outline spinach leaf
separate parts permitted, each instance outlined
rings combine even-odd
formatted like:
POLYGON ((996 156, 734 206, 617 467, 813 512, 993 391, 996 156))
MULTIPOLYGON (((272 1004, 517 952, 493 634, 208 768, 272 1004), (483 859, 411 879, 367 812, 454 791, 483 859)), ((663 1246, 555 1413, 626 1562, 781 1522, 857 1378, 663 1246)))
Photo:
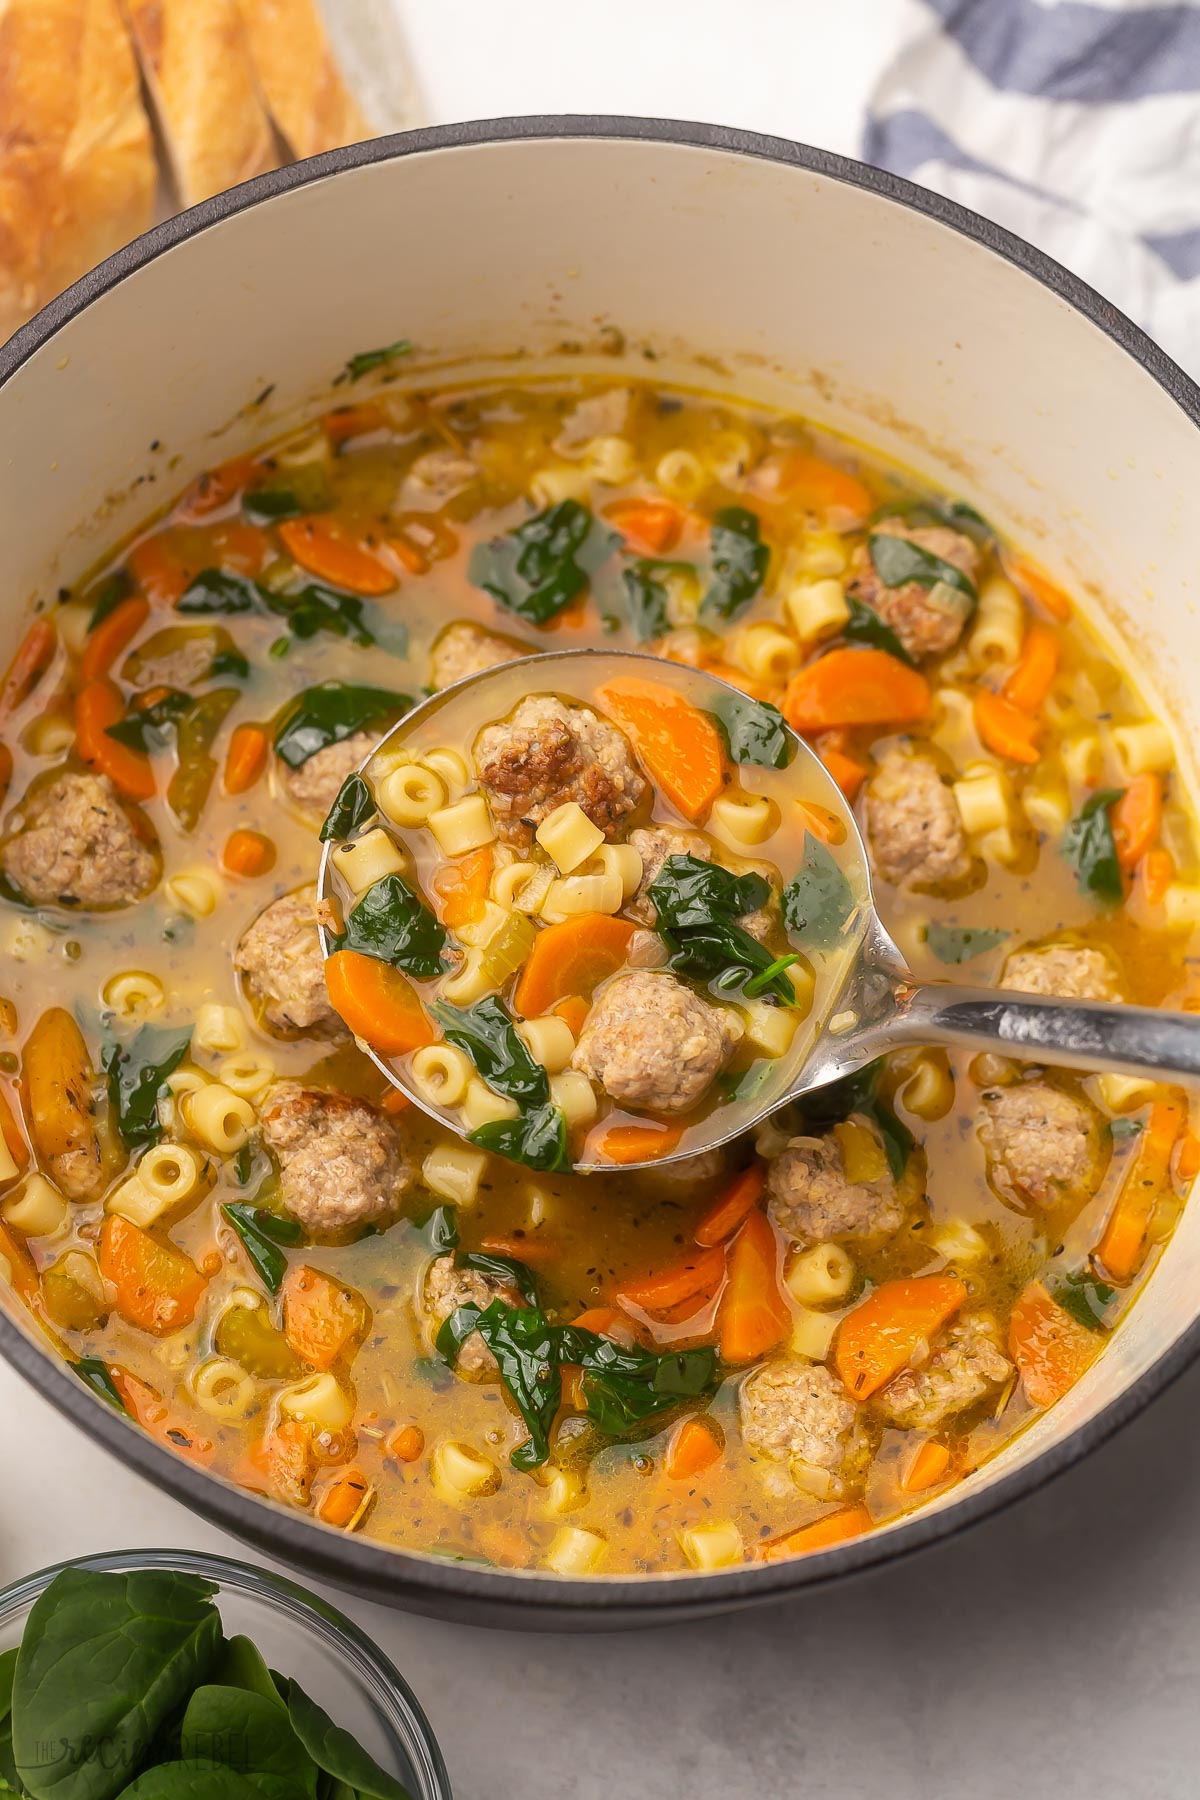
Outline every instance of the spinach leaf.
POLYGON ((128 1411, 114 1382, 108 1366, 100 1357, 84 1356, 70 1365, 80 1380, 92 1391, 121 1413, 128 1415, 128 1411))
POLYGON ((874 1123, 879 1131, 892 1177, 898 1181, 902 1177, 915 1144, 914 1136, 877 1092, 884 1061, 878 1060, 853 1073, 806 1096, 800 1104, 806 1120, 815 1126, 823 1128, 859 1113, 874 1123))
POLYGON ((291 1726, 304 1749, 318 1768, 335 1780, 355 1790, 362 1800, 411 1800, 409 1793, 397 1779, 380 1768, 347 1731, 337 1726, 295 1681, 290 1681, 286 1698, 291 1726))
MULTIPOLYGON (((648 1424, 654 1424, 685 1401, 708 1393, 716 1379, 716 1351, 708 1346, 659 1354, 622 1347, 605 1338, 596 1337, 590 1346, 568 1340, 563 1347, 564 1360, 579 1362, 583 1368, 582 1395, 587 1416, 609 1437, 623 1437, 648 1424)), ((576 1336, 593 1337, 589 1332, 576 1336)))
POLYGON ((250 672, 250 662, 240 651, 233 649, 224 649, 218 651, 213 658, 208 671, 210 678, 228 677, 234 679, 248 679, 250 672))
POLYGON ((733 920, 762 908, 769 899, 771 890, 766 878, 754 871, 737 876, 717 864, 704 862, 686 853, 668 855, 647 894, 655 908, 659 926, 674 931, 711 923, 716 920, 733 920))
POLYGON ((622 592, 631 632, 637 641, 644 642, 660 637, 670 628, 668 613, 669 592, 665 577, 681 573, 694 574, 693 565, 686 562, 646 558, 637 558, 625 563, 621 577, 622 592))
POLYGON ((11 1717, 6 1717, 0 1724, 0 1783, 3 1789, 28 1800, 29 1790, 21 1783, 16 1768, 12 1744, 12 1724, 11 1717))
POLYGON ((263 592, 267 610, 284 619, 291 635, 303 642, 323 631, 363 647, 378 647, 394 655, 406 655, 408 644, 408 628, 376 604, 314 582, 292 592, 263 592))
POLYGON ((724 1102, 732 1104, 755 1098, 770 1079, 773 1072, 771 1061, 757 1061, 748 1069, 737 1071, 728 1071, 718 1076, 718 1085, 724 1102))
POLYGON ((272 1295, 279 1293, 288 1267, 280 1246, 293 1247, 303 1242, 303 1231, 298 1221, 246 1202, 231 1202, 223 1205, 221 1210, 237 1233, 253 1266, 272 1295))
POLYGON ((256 1792, 270 1800, 316 1800, 317 1769, 291 1725, 278 1695, 270 1697, 233 1686, 203 1685, 196 1688, 189 1701, 180 1728, 179 1749, 182 1760, 230 1768, 251 1782, 256 1792))
POLYGON ((1011 936, 1011 932, 1006 929, 978 927, 959 927, 931 920, 925 931, 925 941, 932 954, 944 964, 959 965, 996 948, 1011 936))
POLYGON ((1075 870, 1079 892, 1105 906, 1118 905, 1123 898, 1124 885, 1108 808, 1122 797, 1123 789, 1105 789, 1092 795, 1064 831, 1061 841, 1062 851, 1075 870))
POLYGON ((242 510, 253 523, 268 525, 301 516, 310 509, 290 489, 278 488, 261 488, 244 493, 242 500, 242 510))
POLYGON ((441 1254, 456 1249, 460 1241, 454 1206, 444 1205, 435 1208, 426 1218, 415 1222, 425 1239, 432 1253, 441 1254))
POLYGON ((496 1358, 502 1380, 513 1399, 530 1434, 528 1439, 513 1450, 510 1460, 515 1468, 528 1471, 544 1464, 550 1452, 549 1433, 562 1402, 562 1376, 557 1333, 537 1307, 516 1309, 495 1298, 475 1319, 474 1326, 496 1358))
POLYGON ((86 631, 90 634, 132 593, 132 583, 126 572, 120 571, 105 578, 98 589, 86 631))
POLYGON ((352 355, 344 366, 344 375, 352 383, 375 369, 389 365, 392 361, 410 354, 412 350, 411 340, 401 339, 383 347, 352 355))
POLYGON ((142 1773, 129 1787, 120 1790, 120 1800, 263 1800, 262 1790, 234 1769, 207 1761, 175 1760, 158 1764, 142 1773))
POLYGON ((213 1673, 213 1680, 217 1685, 242 1689, 272 1700, 277 1707, 283 1707, 284 1702, 273 1680, 269 1669, 256 1645, 244 1635, 238 1634, 223 1643, 220 1659, 213 1673))
POLYGON ((883 650, 888 654, 911 667, 916 667, 916 661, 907 651, 895 631, 870 607, 848 593, 845 597, 851 615, 842 628, 842 635, 845 639, 866 644, 883 650))
POLYGON ((0 1654, 0 1721, 6 1720, 11 1710, 12 1693, 19 1647, 15 1646, 0 1654))
POLYGON ((826 845, 806 830, 801 867, 783 891, 782 906, 784 921, 789 932, 817 949, 829 949, 837 942, 856 910, 854 898, 848 879, 826 845))
POLYGON ((144 1024, 127 1047, 122 1045, 107 1032, 101 1060, 108 1079, 108 1091, 121 1139, 127 1147, 154 1145, 163 1133, 157 1110, 158 1097, 166 1081, 186 1055, 191 1041, 192 1028, 170 1029, 144 1024))
POLYGON ((343 783, 320 831, 319 838, 321 842, 340 841, 349 837, 370 819, 376 811, 374 796, 368 783, 361 774, 351 773, 343 783))
POLYGON ((913 583, 929 590, 942 583, 955 589, 973 605, 977 597, 974 583, 955 565, 906 538, 887 533, 875 532, 868 536, 868 549, 875 572, 886 587, 897 588, 913 583))
POLYGON ((899 1181, 903 1176, 915 1144, 913 1134, 888 1105, 876 1098, 869 1111, 880 1132, 890 1172, 894 1181, 899 1181))
POLYGON ((970 504, 962 501, 945 501, 928 498, 886 502, 874 512, 869 523, 873 525, 886 518, 903 518, 908 525, 916 527, 945 526, 965 534, 980 544, 996 542, 996 533, 985 518, 970 504))
POLYGON ((715 703, 711 709, 722 730, 731 760, 737 763, 782 769, 788 766, 796 754, 797 740, 778 709, 774 705, 747 697, 731 694, 715 703))
POLYGON ((265 591, 251 578, 208 567, 197 574, 176 604, 176 611, 189 615, 244 614, 262 610, 265 603, 265 591))
POLYGON ((770 548, 761 542, 759 519, 746 508, 730 507, 720 511, 714 516, 711 533, 713 574, 700 611, 730 620, 761 590, 769 562, 770 548))
POLYGON ((494 1121, 478 1127, 469 1133, 469 1141, 490 1152, 541 1171, 564 1173, 572 1169, 565 1117, 559 1106, 545 1104, 523 1113, 519 1119, 494 1121))
POLYGON ((575 500, 567 499, 550 507, 504 535, 475 546, 468 565, 468 578, 508 610, 539 625, 554 617, 583 592, 591 576, 620 541, 616 535, 598 524, 589 510, 575 500))
POLYGON ((41 1800, 108 1800, 122 1790, 162 1728, 215 1666, 221 1643, 221 1618, 213 1602, 214 1584, 177 1572, 139 1570, 121 1574, 67 1567, 54 1578, 31 1608, 19 1653, 13 1696, 14 1753, 19 1776, 41 1800), (59 1761, 47 1762, 55 1746, 62 1747, 59 1761))
POLYGON ((658 929, 668 947, 670 967, 735 991, 753 977, 755 990, 787 1006, 795 1005, 795 992, 785 970, 794 957, 778 958, 737 922, 740 917, 763 907, 772 892, 766 879, 754 871, 738 876, 716 864, 704 863, 689 855, 669 855, 647 892, 657 914, 658 929))
POLYGON ((195 704, 194 696, 180 690, 170 690, 153 704, 132 711, 107 729, 105 734, 134 750, 154 754, 166 748, 175 735, 178 722, 189 713, 195 704))
POLYGON ((296 769, 319 751, 345 739, 370 726, 397 719, 412 707, 411 697, 391 690, 330 681, 302 691, 285 713, 276 732, 274 745, 276 752, 289 768, 296 769))
POLYGON ((723 992, 743 992, 749 997, 765 997, 787 1007, 796 1005, 795 989, 784 971, 799 959, 793 954, 777 957, 737 923, 714 921, 704 926, 690 927, 681 934, 662 932, 670 950, 669 967, 710 983, 723 992))
POLYGON ((525 1107, 544 1107, 549 1102, 549 1087, 546 1069, 534 1060, 516 1031, 512 1018, 501 1001, 493 995, 468 1008, 459 1008, 441 1001, 429 1008, 448 1041, 466 1053, 486 1083, 499 1093, 525 1107))
POLYGON ((443 952, 446 944, 446 930, 401 875, 391 874, 374 881, 348 915, 337 947, 351 949, 423 978, 432 978, 444 972, 443 952))
POLYGON ((1086 1269, 1067 1274, 1059 1280, 1050 1284, 1049 1290, 1054 1301, 1076 1321, 1090 1331, 1101 1332, 1108 1329, 1104 1321, 1105 1314, 1116 1297, 1116 1288, 1098 1279, 1086 1269))

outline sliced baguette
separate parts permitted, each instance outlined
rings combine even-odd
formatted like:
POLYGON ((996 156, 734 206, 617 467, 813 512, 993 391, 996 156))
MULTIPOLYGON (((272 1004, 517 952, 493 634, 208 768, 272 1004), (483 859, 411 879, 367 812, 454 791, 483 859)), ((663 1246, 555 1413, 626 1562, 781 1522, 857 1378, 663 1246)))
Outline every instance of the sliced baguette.
POLYGON ((334 58, 316 0, 240 0, 259 85, 274 124, 292 156, 298 159, 370 137, 373 132, 346 85, 334 58))

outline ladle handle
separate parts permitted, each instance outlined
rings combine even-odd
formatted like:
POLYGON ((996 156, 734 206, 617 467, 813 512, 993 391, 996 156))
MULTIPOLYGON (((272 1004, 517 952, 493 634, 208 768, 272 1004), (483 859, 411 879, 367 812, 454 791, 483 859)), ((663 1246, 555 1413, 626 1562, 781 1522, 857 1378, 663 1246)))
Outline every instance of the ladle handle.
POLYGON ((889 1043, 941 1044, 971 1051, 992 1051, 1024 1060, 1066 1065, 1096 1071, 1146 1074, 1183 1080, 1200 1077, 1200 1015, 1091 1001, 1057 999, 1005 990, 967 988, 935 983, 901 987, 896 996, 896 1011, 880 1033, 889 1043))

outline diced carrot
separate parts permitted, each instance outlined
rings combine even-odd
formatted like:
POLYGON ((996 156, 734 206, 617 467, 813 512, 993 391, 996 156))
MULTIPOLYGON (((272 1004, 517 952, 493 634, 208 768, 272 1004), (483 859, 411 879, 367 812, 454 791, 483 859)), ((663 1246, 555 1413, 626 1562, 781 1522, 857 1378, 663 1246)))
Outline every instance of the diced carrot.
POLYGON ((268 765, 269 738, 265 729, 257 724, 239 724, 231 734, 227 750, 223 784, 227 794, 236 795, 246 792, 257 783, 268 765))
POLYGON ((1142 889, 1146 902, 1151 905, 1161 904, 1174 876, 1174 860, 1169 851, 1161 848, 1156 848, 1148 851, 1142 860, 1140 867, 1142 889))
POLYGON ((867 771, 865 766, 839 749, 831 747, 819 750, 820 758, 826 769, 848 801, 853 801, 866 777, 867 771))
POLYGON ((89 635, 80 663, 80 679, 85 683, 106 675, 148 618, 150 610, 149 601, 143 595, 133 595, 122 601, 89 635))
POLYGON ((778 1245, 771 1225, 763 1211, 751 1210, 744 1221, 728 1250, 728 1278, 719 1305, 717 1323, 718 1342, 723 1360, 733 1364, 752 1362, 776 1347, 789 1332, 792 1316, 780 1285, 778 1245))
POLYGON ((491 845, 485 845, 452 862, 442 864, 433 877, 434 892, 442 899, 441 916, 443 922, 451 931, 483 919, 494 868, 494 852, 491 845))
POLYGON ((635 677, 621 677, 606 684, 596 692, 599 702, 627 732, 665 797, 689 822, 702 823, 726 782, 726 765, 723 744, 716 721, 667 685, 635 677))
POLYGON ((701 1293, 713 1291, 725 1273, 725 1254, 723 1248, 716 1246, 691 1252, 682 1262, 657 1274, 638 1280, 622 1280, 615 1289, 616 1299, 623 1305, 634 1305, 649 1313, 654 1314, 675 1306, 701 1293))
POLYGON ((189 584, 189 573, 177 551, 160 534, 141 540, 130 552, 128 560, 130 570, 139 588, 152 605, 175 605, 189 584))
POLYGON ((387 1454, 399 1462, 408 1463, 416 1461, 423 1452, 426 1442, 424 1433, 417 1425, 409 1425, 396 1430, 386 1441, 387 1454))
POLYGON ((679 1424, 669 1440, 664 1461, 665 1474, 671 1479, 691 1479, 703 1473, 721 1458, 723 1447, 706 1421, 700 1418, 687 1418, 679 1424))
POLYGON ((256 1474, 272 1496, 285 1503, 301 1507, 308 1506, 314 1466, 314 1428, 311 1422, 297 1418, 284 1418, 249 1451, 246 1459, 250 1476, 242 1485, 252 1485, 256 1474))
POLYGON ((326 984, 331 1003, 355 1036, 363 1039, 374 1048, 388 1054, 402 1054, 434 1042, 436 1035, 411 984, 400 971, 376 959, 351 950, 334 952, 325 963, 326 984))
POLYGON ((0 1225, 0 1256, 9 1268, 11 1285, 20 1298, 28 1303, 35 1297, 39 1288, 38 1271, 22 1240, 0 1225))
POLYGON ((277 849, 273 840, 264 834, 245 828, 239 828, 233 832, 227 840, 222 853, 222 865, 227 872, 247 878, 256 878, 268 873, 274 866, 277 859, 277 849))
POLYGON ((990 689, 977 688, 974 700, 974 717, 976 728, 983 743, 997 755, 1022 764, 1036 764, 1041 758, 1037 745, 1041 727, 1039 721, 990 689))
POLYGON ((1156 843, 1161 829, 1163 809, 1163 786, 1160 774, 1147 771, 1134 776, 1120 798, 1112 807, 1110 814, 1114 841, 1120 866, 1128 875, 1156 843))
POLYGON ((917 1450, 906 1466, 900 1482, 901 1489, 906 1493, 922 1492, 943 1482, 947 1477, 950 1469, 951 1455, 947 1445, 933 1440, 927 1440, 917 1450))
POLYGON ((871 1530, 874 1522, 866 1506, 860 1503, 827 1514, 807 1526, 757 1546, 753 1552, 753 1561, 771 1563, 814 1552, 860 1536, 871 1530))
POLYGON ((513 1001, 516 1011, 526 1018, 540 1017, 566 998, 585 997, 589 999, 596 986, 624 965, 634 929, 633 923, 606 914, 588 913, 564 920, 540 931, 514 990, 513 1001))
POLYGON ((787 501, 826 520, 848 514, 845 523, 861 523, 872 510, 871 495, 863 483, 848 469, 808 452, 793 450, 787 457, 780 471, 779 493, 787 501))
POLYGON ((415 575, 425 573, 429 563, 424 553, 405 536, 398 534, 394 534, 387 539, 391 547, 408 572, 415 575))
POLYGON ((694 1234, 697 1244, 708 1247, 724 1243, 734 1232, 758 1202, 765 1186, 766 1168, 762 1162, 756 1161, 734 1178, 704 1214, 694 1234))
POLYGON ((928 716, 931 702, 930 687, 923 676, 883 650, 843 648, 831 650, 790 678, 782 707, 789 725, 802 734, 844 727, 913 723, 928 716))
POLYGON ((1025 633, 1018 661, 1002 688, 1003 698, 1018 709, 1032 715, 1038 714, 1050 692, 1058 671, 1060 652, 1059 632, 1039 621, 1034 621, 1025 633))
POLYGON ((1182 1107, 1167 1099, 1153 1102, 1149 1120, 1141 1134, 1095 1253, 1110 1278, 1121 1285, 1130 1281, 1140 1265, 1146 1233, 1155 1204, 1169 1186, 1171 1154, 1186 1118, 1182 1107))
POLYGON ((398 584, 395 574, 382 559, 364 544, 354 540, 328 515, 312 515, 282 523, 278 528, 280 538, 289 554, 302 568, 335 586, 363 596, 377 596, 390 592, 398 584))
POLYGON ((228 504, 245 488, 259 466, 256 457, 245 455, 232 459, 213 469, 204 471, 198 476, 177 505, 174 516, 179 523, 198 523, 228 504))
POLYGON ((574 1037, 579 1037, 590 1011, 590 1002, 579 995, 569 995, 552 1006, 552 1012, 566 1022, 574 1037))
POLYGON ((876 1288, 842 1321, 834 1341, 834 1367, 849 1392, 857 1399, 866 1400, 912 1363, 916 1355, 962 1306, 967 1297, 967 1287, 955 1277, 940 1275, 886 1281, 876 1288))
POLYGON ((149 756, 108 735, 108 728, 123 717, 125 708, 119 691, 111 681, 101 677, 79 690, 75 705, 76 744, 80 758, 100 773, 108 776, 123 793, 138 800, 151 799, 157 791, 154 774, 149 756))
POLYGON ((28 698, 52 662, 57 646, 57 632, 48 619, 38 618, 30 625, 6 672, 0 692, 0 717, 12 712, 28 698))
POLYGON ((27 1166, 29 1159, 29 1149, 4 1087, 0 1085, 0 1137, 20 1171, 27 1166))
POLYGON ((637 1334, 633 1321, 618 1309, 610 1307, 588 1308, 571 1322, 577 1329, 586 1330, 629 1347, 637 1342, 637 1334))
POLYGON ((485 1252, 523 1262, 533 1268, 551 1266, 561 1261, 563 1254, 562 1241, 544 1240, 536 1233, 531 1236, 515 1236, 491 1235, 483 1239, 481 1247, 485 1252))
POLYGON ((290 1269, 284 1283, 282 1300, 284 1333, 288 1344, 298 1357, 316 1369, 327 1370, 347 1358, 363 1339, 370 1325, 370 1311, 360 1295, 312 1266, 303 1265, 290 1269))
POLYGON ((374 1496, 374 1489, 357 1465, 338 1472, 322 1489, 313 1508, 317 1517, 325 1524, 338 1529, 350 1530, 360 1523, 374 1496))
POLYGON ((602 1128, 588 1137, 586 1149, 589 1156, 621 1166, 636 1164, 672 1154, 683 1136, 682 1124, 665 1122, 659 1125, 642 1125, 622 1124, 602 1128))
POLYGON ((340 447, 347 440, 383 429, 388 422, 382 406, 373 401, 351 403, 334 409, 321 416, 320 423, 327 439, 335 448, 340 447))
POLYGON ((188 1256, 177 1247, 145 1231, 120 1214, 106 1215, 99 1235, 98 1258, 101 1272, 115 1290, 117 1310, 126 1323, 157 1335, 172 1334, 192 1321, 208 1282, 188 1256))
POLYGON ((412 1103, 408 1096, 396 1087, 389 1087, 378 1102, 383 1111, 393 1116, 401 1114, 411 1107, 412 1103))
POLYGON ((1032 1405, 1041 1407, 1053 1404, 1071 1388, 1098 1355, 1104 1341, 1098 1333, 1090 1331, 1058 1305, 1041 1281, 1030 1282, 1014 1304, 1009 1325, 1009 1350, 1019 1371, 1026 1396, 1032 1405))
POLYGON ((247 576, 257 576, 273 553, 272 539, 267 531, 240 518, 223 521, 209 530, 209 559, 214 565, 247 576))
POLYGON ((685 516, 679 507, 666 500, 645 498, 629 498, 616 501, 604 509, 604 515, 624 537, 640 549, 653 555, 661 555, 675 546, 681 534, 685 516))
POLYGON ((1025 557, 1017 556, 1008 560, 1007 571, 1014 583, 1040 604, 1058 623, 1067 623, 1073 615, 1072 603, 1062 589, 1052 582, 1037 565, 1025 557))
POLYGON ((1192 1131, 1184 1136, 1179 1145, 1175 1166, 1176 1173, 1180 1180, 1190 1181, 1200 1174, 1200 1138, 1192 1131))
POLYGON ((173 1412, 159 1392, 132 1372, 118 1365, 109 1365, 110 1379, 127 1410, 143 1430, 164 1442, 179 1454, 202 1464, 211 1461, 217 1445, 209 1438, 198 1434, 181 1418, 173 1412))

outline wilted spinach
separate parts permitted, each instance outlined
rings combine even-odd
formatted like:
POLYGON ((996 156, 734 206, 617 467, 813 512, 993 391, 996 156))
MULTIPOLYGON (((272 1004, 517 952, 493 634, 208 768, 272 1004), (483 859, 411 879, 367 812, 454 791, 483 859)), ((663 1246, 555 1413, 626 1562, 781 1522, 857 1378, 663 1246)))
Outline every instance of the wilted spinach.
POLYGON ((159 1095, 167 1080, 188 1052, 193 1028, 168 1029, 144 1024, 128 1045, 122 1045, 107 1026, 101 1061, 107 1076, 108 1092, 120 1135, 126 1147, 149 1146, 158 1142, 163 1132, 156 1107, 159 1095))
POLYGON ((944 964, 959 965, 996 948, 1011 936, 1011 932, 1003 929, 980 927, 962 927, 931 921, 925 931, 925 941, 932 954, 944 964))
POLYGON ((295 1247, 303 1241, 303 1231, 298 1221, 246 1202, 231 1202, 223 1205, 221 1210, 237 1233, 255 1270, 273 1295, 279 1294, 288 1265, 280 1246, 295 1247))
POLYGON ((344 781, 322 826, 319 835, 320 842, 341 841, 349 837, 370 819, 376 811, 374 796, 368 783, 362 775, 355 771, 344 781))
POLYGON ((390 874, 374 882, 348 914, 343 934, 336 940, 338 949, 349 949, 384 962, 421 978, 431 979, 445 972, 443 954, 447 939, 445 928, 400 874, 390 874))
POLYGON ((798 739, 787 725, 781 712, 774 705, 745 696, 731 694, 723 697, 709 709, 720 725, 731 760, 739 764, 749 764, 780 769, 787 767, 794 757, 798 739))
POLYGON ((887 1103, 879 1097, 878 1088, 884 1064, 880 1059, 837 1081, 806 1095, 800 1104, 807 1120, 814 1125, 823 1127, 847 1119, 851 1114, 858 1113, 870 1119, 879 1130, 892 1178, 897 1181, 901 1179, 915 1144, 912 1134, 887 1103))
POLYGON ((342 378, 354 382, 375 369, 385 367, 394 361, 411 353, 412 345, 410 340, 402 339, 382 347, 354 354, 345 364, 342 378))
POLYGON ((1061 841, 1062 851, 1076 872, 1077 884, 1081 893, 1105 906, 1119 905, 1124 893, 1124 884, 1115 842, 1109 808, 1122 797, 1122 789, 1105 789, 1093 794, 1067 826, 1061 841))
POLYGON ((1085 1269, 1069 1273, 1050 1284, 1049 1290, 1054 1301, 1077 1322, 1093 1333, 1108 1330, 1105 1317, 1116 1296, 1116 1290, 1085 1269))
POLYGON ((276 731, 274 746, 277 753, 288 767, 296 769, 318 752, 368 727, 396 720, 412 707, 411 696, 389 690, 332 681, 303 690, 285 712, 276 731))
POLYGON ((855 910, 855 901, 848 879, 826 845, 806 830, 800 868, 784 889, 782 899, 783 918, 788 931, 811 947, 824 950, 832 947, 844 931, 855 910))
POLYGON ((868 550, 875 572, 886 587, 897 588, 914 583, 928 590, 942 583, 955 589, 973 605, 978 597, 974 583, 954 564, 907 538, 888 533, 874 532, 868 536, 868 550))
POLYGON ((429 1008, 448 1041, 466 1053, 487 1085, 526 1108, 544 1105, 550 1097, 546 1069, 534 1060, 515 1028, 514 1021, 501 1001, 493 995, 469 1007, 459 1008, 442 1001, 429 1008))
POLYGON ((181 690, 170 690, 151 704, 132 711, 105 730, 107 735, 126 746, 140 752, 154 754, 166 748, 175 736, 180 721, 190 713, 196 703, 195 697, 181 690))
POLYGON ((787 1006, 795 1005, 795 992, 785 970, 797 957, 776 957, 737 921, 767 904, 772 890, 765 878, 754 872, 737 876, 716 864, 703 862, 693 856, 676 854, 668 857, 647 892, 657 916, 657 929, 668 946, 670 967, 713 982, 723 989, 749 991, 752 978, 755 990, 787 1006))
POLYGON ((505 534, 474 547, 468 566, 468 578, 508 610, 539 625, 554 617, 582 593, 594 573, 620 542, 616 535, 598 523, 590 511, 579 502, 568 498, 554 505, 505 534))
POLYGON ((870 607, 848 593, 845 601, 851 613, 840 634, 847 640, 863 643, 882 650, 911 667, 916 667, 915 659, 908 653, 896 632, 870 607))
POLYGON ((565 1116, 558 1106, 547 1103, 523 1113, 518 1119, 493 1121, 477 1127, 469 1133, 470 1141, 485 1150, 543 1172, 566 1173, 572 1169, 565 1116))
POLYGON ((100 1357, 86 1356, 69 1365, 84 1385, 119 1412, 127 1413, 127 1409, 114 1382, 108 1365, 100 1357))
POLYGON ((761 589, 769 565, 770 549, 762 541, 758 517, 746 508, 730 507, 720 511, 714 516, 711 533, 712 577, 701 607, 702 612, 732 619, 761 589))
POLYGON ((263 609, 265 591, 251 578, 214 568, 205 568, 196 575, 176 604, 176 611, 189 615, 229 615, 252 613, 263 609))

